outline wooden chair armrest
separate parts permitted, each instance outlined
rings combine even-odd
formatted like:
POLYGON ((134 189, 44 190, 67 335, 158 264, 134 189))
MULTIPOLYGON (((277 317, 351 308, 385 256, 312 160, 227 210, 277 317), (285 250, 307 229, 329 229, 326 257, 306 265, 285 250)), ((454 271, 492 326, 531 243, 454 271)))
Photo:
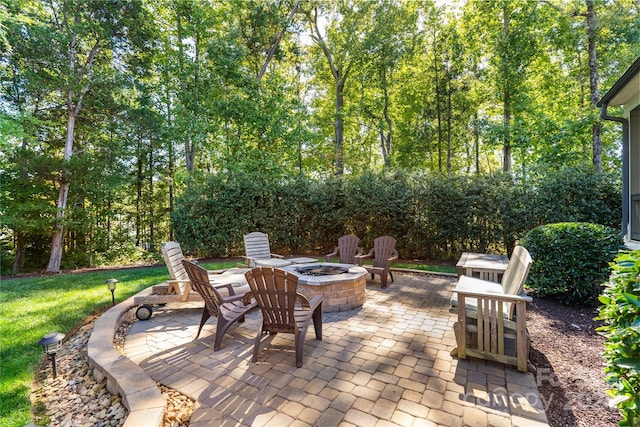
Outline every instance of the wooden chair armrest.
POLYGON ((368 258, 372 258, 374 253, 374 249, 372 249, 365 255, 358 255, 354 256, 354 259, 358 261, 359 266, 362 266, 363 264, 363 259, 368 258))
POLYGON ((323 300, 323 295, 316 295, 309 299, 305 296, 301 294, 297 293, 296 295, 297 297, 296 301, 300 303, 302 307, 309 308, 313 310, 323 300))
POLYGON ((253 297, 253 293, 250 291, 248 292, 242 296, 244 306, 249 305, 250 305, 252 301, 253 297))
POLYGON ((305 296, 301 294, 297 293, 297 302, 299 302, 303 308, 307 308, 311 310, 312 311, 321 303, 323 299, 323 295, 316 295, 309 299, 305 296))
POLYGON ((316 309, 322 302, 323 300, 323 295, 314 295, 309 302, 309 306, 311 310, 312 311, 316 309))
POLYGON ((330 262, 330 258, 333 256, 337 256, 338 255, 338 251, 339 247, 335 247, 332 253, 327 254, 326 257, 326 261, 329 262, 330 262))
POLYGON ((297 293, 296 296, 296 302, 298 302, 300 303, 302 307, 306 307, 308 308, 310 307, 310 303, 309 299, 305 296, 299 293, 297 293))
POLYGON ((272 256, 270 257, 277 258, 283 259, 284 257, 284 256, 279 254, 271 253, 270 255, 272 256))
MULTIPOLYGON (((236 295, 234 294, 233 296, 225 297, 222 298, 223 303, 225 303, 237 301, 244 300, 244 295, 236 295)), ((246 305, 245 303, 244 305, 246 305)))
MULTIPOLYGON (((471 290, 461 290, 454 288, 452 291, 458 293, 459 296, 470 297, 482 298, 489 299, 494 299, 499 301, 512 302, 521 302, 519 301, 529 302, 534 301, 532 297, 522 294, 518 295, 514 295, 498 293, 490 292, 475 292, 471 290)), ((458 306, 462 306, 459 303, 458 306)))
POLYGON ((213 286, 215 290, 216 289, 226 288, 229 294, 229 297, 236 296, 235 291, 233 288, 232 284, 229 283, 225 284, 218 284, 213 286))

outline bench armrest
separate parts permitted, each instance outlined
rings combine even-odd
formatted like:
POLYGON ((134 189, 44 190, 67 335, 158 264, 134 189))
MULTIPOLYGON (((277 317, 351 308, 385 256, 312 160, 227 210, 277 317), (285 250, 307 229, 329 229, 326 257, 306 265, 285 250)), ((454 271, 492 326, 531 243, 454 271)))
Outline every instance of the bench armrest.
POLYGON ((524 301, 529 302, 533 301, 533 298, 524 294, 516 295, 512 295, 500 293, 489 291, 483 292, 479 292, 470 290, 453 288, 453 291, 461 295, 472 297, 495 299, 496 300, 506 302, 515 302, 524 301))

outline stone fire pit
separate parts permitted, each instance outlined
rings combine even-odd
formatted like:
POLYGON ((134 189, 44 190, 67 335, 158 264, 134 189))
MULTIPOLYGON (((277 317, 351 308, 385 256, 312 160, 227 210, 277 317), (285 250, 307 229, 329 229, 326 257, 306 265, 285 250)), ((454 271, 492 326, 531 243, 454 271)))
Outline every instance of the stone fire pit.
POLYGON ((298 277, 298 292, 309 298, 319 294, 324 296, 323 307, 323 312, 330 312, 347 311, 362 306, 366 299, 366 278, 367 272, 364 268, 348 264, 324 263, 313 263, 309 264, 286 266, 282 269, 295 273, 298 277))

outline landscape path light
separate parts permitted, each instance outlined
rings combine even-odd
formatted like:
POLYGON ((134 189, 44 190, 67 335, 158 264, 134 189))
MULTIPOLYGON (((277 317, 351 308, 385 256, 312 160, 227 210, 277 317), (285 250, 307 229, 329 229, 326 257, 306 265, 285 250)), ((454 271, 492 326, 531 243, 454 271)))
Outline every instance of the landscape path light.
POLYGON ((112 299, 112 306, 116 305, 115 304, 115 301, 114 292, 116 288, 116 284, 118 281, 117 279, 111 278, 106 280, 106 284, 108 288, 111 293, 112 299))
POLYGON ((58 351, 62 346, 62 341, 66 335, 57 332, 53 332, 47 334, 39 340, 38 344, 42 346, 43 350, 48 356, 52 364, 53 378, 56 379, 56 365, 55 358, 58 351))

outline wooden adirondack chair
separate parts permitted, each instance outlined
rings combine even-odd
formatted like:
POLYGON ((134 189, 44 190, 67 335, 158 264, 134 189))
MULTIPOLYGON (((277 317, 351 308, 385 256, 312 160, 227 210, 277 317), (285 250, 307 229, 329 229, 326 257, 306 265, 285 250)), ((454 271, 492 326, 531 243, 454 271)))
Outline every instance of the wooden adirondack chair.
POLYGON ((500 283, 462 275, 459 279, 453 295, 451 311, 457 313, 458 318, 453 328, 456 336, 457 346, 451 353, 462 359, 470 356, 512 365, 516 366, 518 370, 527 372, 528 366, 528 357, 530 346, 530 340, 526 328, 526 303, 533 300, 522 292, 532 261, 530 254, 524 247, 516 246, 500 283))
POLYGON ((263 266, 276 268, 286 266, 291 264, 289 260, 284 260, 282 255, 271 253, 268 235, 261 232, 252 232, 244 236, 246 266, 251 268, 263 266))
POLYGON ((387 275, 391 276, 391 281, 394 281, 392 273, 390 269, 390 263, 398 259, 398 251, 395 249, 396 241, 392 236, 382 236, 374 239, 374 247, 365 255, 361 255, 353 257, 358 261, 360 266, 364 268, 370 273, 373 279, 375 274, 379 274, 381 279, 381 288, 387 288, 387 275), (373 265, 363 265, 363 259, 373 258, 373 265))
POLYGON ((354 235, 344 235, 338 239, 338 246, 336 246, 332 253, 326 255, 326 261, 329 262, 331 261, 331 257, 339 255, 340 263, 349 264, 355 264, 354 257, 358 255, 362 255, 362 251, 359 246, 359 238, 354 235))
POLYGON ((252 362, 256 362, 261 339, 263 334, 290 333, 294 335, 294 341, 296 357, 296 367, 302 367, 303 349, 306 334, 310 321, 313 320, 316 338, 322 341, 322 307, 323 295, 316 295, 310 300, 297 292, 298 275, 287 271, 266 267, 259 267, 253 269, 245 274, 248 283, 251 291, 245 295, 245 301, 251 298, 255 299, 262 313, 263 319, 261 328, 255 340, 252 362))
POLYGON ((197 335, 195 339, 198 339, 202 329, 207 320, 214 315, 217 319, 214 343, 214 351, 218 351, 221 346, 221 342, 225 332, 235 322, 243 322, 245 314, 256 307, 256 302, 249 299, 243 302, 244 294, 235 295, 232 284, 220 285, 212 285, 209 280, 208 271, 186 260, 182 260, 182 264, 189 278, 191 285, 201 296, 205 303, 197 335), (224 298, 217 289, 225 288, 230 295, 224 298))
POLYGON ((170 278, 168 282, 168 293, 179 295, 181 301, 187 301, 190 295, 191 287, 189 278, 182 264, 182 262, 185 258, 180 246, 177 242, 169 241, 164 244, 161 249, 169 274, 170 278))
MULTIPOLYGON (((190 293, 191 287, 189 278, 181 262, 185 259, 180 246, 177 242, 169 241, 164 244, 161 249, 170 277, 168 281, 168 293, 172 295, 177 295, 179 301, 197 301, 201 299, 198 293, 190 293)), ((231 283, 236 294, 245 293, 249 290, 244 278, 245 270, 234 268, 235 269, 207 270, 209 279, 214 285, 219 283, 222 284, 231 283)), ((226 290, 221 293, 225 296, 226 290)))

